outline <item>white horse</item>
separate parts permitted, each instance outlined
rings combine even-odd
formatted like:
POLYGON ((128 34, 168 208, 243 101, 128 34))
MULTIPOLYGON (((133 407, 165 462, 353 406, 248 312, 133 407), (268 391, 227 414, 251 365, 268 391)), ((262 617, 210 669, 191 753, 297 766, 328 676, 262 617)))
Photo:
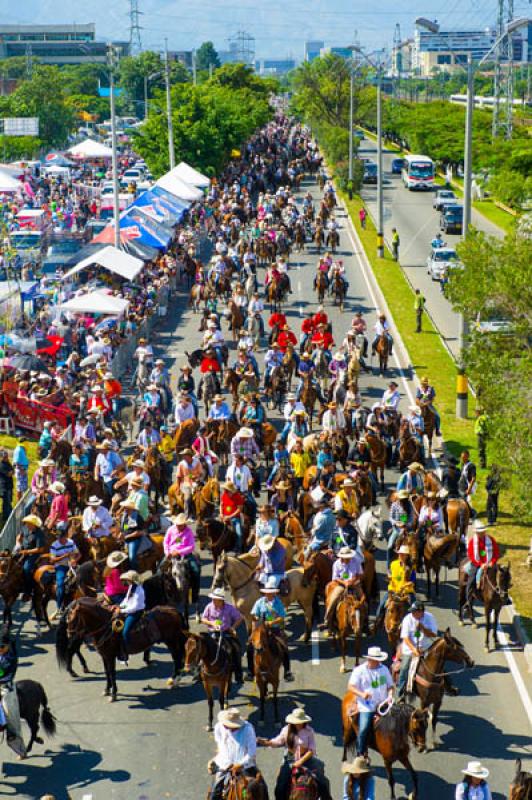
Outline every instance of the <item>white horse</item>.
POLYGON ((365 549, 371 549, 375 537, 380 541, 384 539, 382 530, 381 509, 378 505, 366 510, 360 515, 356 521, 355 526, 359 535, 360 542, 365 549))

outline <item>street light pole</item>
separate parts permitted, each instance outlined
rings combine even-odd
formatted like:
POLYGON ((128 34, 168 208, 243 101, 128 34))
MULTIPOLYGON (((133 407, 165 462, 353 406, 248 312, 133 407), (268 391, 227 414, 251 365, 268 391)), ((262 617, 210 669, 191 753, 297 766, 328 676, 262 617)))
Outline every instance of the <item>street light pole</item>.
POLYGON ((377 256, 383 259, 384 255, 383 206, 383 159, 382 136, 382 72, 379 64, 377 72, 377 256))
POLYGON ((144 74, 144 105, 145 107, 144 120, 145 122, 148 118, 148 76, 144 74))
POLYGON ((352 186, 353 176, 353 133, 354 135, 353 127, 354 105, 354 77, 353 64, 351 64, 350 85, 350 98, 349 121, 349 140, 348 173, 348 180, 352 186))
POLYGON ((172 110, 170 84, 170 70, 167 44, 168 40, 165 38, 165 74, 166 92, 167 114, 168 136, 169 160, 170 169, 175 169, 175 159, 174 142, 173 129, 172 110))
POLYGON ((114 243, 116 248, 120 250, 120 215, 119 192, 118 170, 117 147, 116 122, 115 95, 114 71, 117 64, 118 54, 114 46, 110 44, 108 50, 110 97, 111 133, 112 157, 113 206, 114 224, 114 243))

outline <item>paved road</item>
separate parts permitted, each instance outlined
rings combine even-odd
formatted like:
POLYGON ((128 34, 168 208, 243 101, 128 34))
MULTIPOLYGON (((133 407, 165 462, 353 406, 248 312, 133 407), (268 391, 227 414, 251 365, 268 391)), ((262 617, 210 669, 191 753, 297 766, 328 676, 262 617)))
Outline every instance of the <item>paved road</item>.
MULTIPOLYGON (((391 242, 391 227, 396 227, 401 239, 400 256, 400 263, 413 286, 420 289, 427 301, 427 308, 455 357, 459 354, 458 332, 459 318, 441 292, 439 283, 433 281, 427 273, 426 261, 430 251, 430 242, 439 231, 439 213, 432 208, 433 193, 408 191, 404 186, 400 176, 391 174, 391 160, 398 155, 393 151, 384 151, 383 162, 385 174, 384 195, 384 218, 385 238, 391 242)), ((495 236, 503 235, 500 229, 473 209, 473 223, 478 229, 495 236)), ((376 218, 377 191, 374 185, 365 185, 362 191, 362 197, 367 203, 374 218, 376 218)), ((367 138, 362 141, 358 152, 362 156, 376 158, 376 143, 372 140, 367 138)), ((449 246, 455 246, 461 236, 448 234, 444 237, 449 246)))
MULTIPOLYGON (((175 690, 166 689, 165 680, 170 673, 168 656, 156 649, 157 665, 148 673, 139 657, 132 657, 129 668, 119 670, 119 701, 111 706, 100 696, 103 687, 100 661, 94 652, 87 655, 94 674, 76 681, 59 672, 54 658, 52 633, 38 639, 34 623, 21 614, 21 665, 18 677, 35 677, 45 684, 51 707, 60 722, 56 739, 38 747, 27 761, 13 763, 4 748, 4 777, 0 779, 0 797, 35 798, 49 790, 60 800, 135 800, 139 798, 193 800, 204 797, 209 782, 204 767, 214 751, 212 736, 204 731, 207 710, 201 686, 183 684, 175 690)), ((530 728, 503 653, 484 655, 480 631, 458 630, 454 609, 456 596, 454 571, 437 608, 433 609, 441 627, 452 626, 478 666, 455 677, 462 694, 457 698, 445 698, 440 729, 443 743, 438 751, 424 755, 414 754, 413 762, 420 775, 421 798, 453 798, 451 783, 458 779, 465 761, 479 757, 491 767, 495 800, 504 798, 512 773, 512 760, 530 746, 530 728)), ((281 686, 280 706, 283 716, 297 703, 303 703, 312 716, 318 733, 319 756, 326 762, 335 800, 341 797, 340 701, 349 676, 339 674, 338 659, 324 639, 305 646, 295 642, 302 630, 301 617, 296 611, 289 626, 295 683, 281 686)), ((355 309, 362 309, 373 324, 376 301, 369 289, 354 246, 345 229, 345 217, 338 215, 342 223, 341 248, 351 283, 349 306, 342 315, 328 305, 338 341, 355 309)), ((158 349, 176 373, 185 349, 191 349, 199 340, 196 317, 178 302, 158 342, 158 349)), ((291 317, 295 329, 299 329, 299 312, 316 306, 311 287, 316 258, 311 254, 295 257, 291 317)), ((252 721, 256 720, 256 697, 253 685, 247 683, 231 703, 239 706, 252 721)), ((268 750, 259 752, 259 762, 272 790, 274 777, 282 756, 279 751, 268 750)), ((363 395, 369 401, 381 395, 386 381, 372 374, 361 379, 363 395)), ((381 761, 374 755, 378 781, 377 798, 389 797, 381 761)), ((203 597, 207 593, 211 572, 204 558, 203 597)), ((410 375, 400 386, 408 405, 407 389, 415 388, 410 375)), ((398 797, 407 777, 402 769, 397 769, 398 797)), ((265 736, 273 733, 271 710, 268 706, 265 736)), ((396 471, 387 475, 388 486, 394 483, 398 476, 396 471)), ((399 376, 398 363, 394 363, 389 375, 399 376)), ((379 568, 382 573, 384 554, 380 545, 379 568)))

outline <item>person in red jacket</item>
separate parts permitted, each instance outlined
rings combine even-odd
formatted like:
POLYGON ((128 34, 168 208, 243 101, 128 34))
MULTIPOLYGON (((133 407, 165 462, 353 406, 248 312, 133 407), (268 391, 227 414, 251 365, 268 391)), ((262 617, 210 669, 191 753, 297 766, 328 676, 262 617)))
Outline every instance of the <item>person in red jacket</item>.
POLYGON ((280 329, 287 324, 287 322, 285 314, 280 312, 275 312, 270 318, 268 322, 269 328, 273 330, 274 327, 278 327, 280 329))
POLYGON ((302 334, 300 338, 300 351, 303 352, 306 346, 309 339, 315 331, 315 327, 313 317, 312 313, 304 320, 301 326, 302 334))
POLYGON ((289 344, 291 344, 295 347, 297 344, 297 339, 294 333, 290 330, 288 325, 285 324, 282 328, 277 339, 277 342, 281 351, 285 354, 289 344))
POLYGON ((317 346, 321 346, 325 349, 330 349, 334 344, 334 340, 332 334, 326 330, 326 326, 324 323, 320 323, 316 331, 313 335, 311 340, 312 344, 317 346))
POLYGON ((468 542, 467 551, 468 562, 465 567, 468 577, 466 592, 466 596, 471 602, 476 578, 479 582, 482 572, 488 568, 496 564, 500 557, 500 553, 498 545, 495 539, 486 533, 487 527, 480 521, 476 519, 474 533, 468 542))
POLYGON ((111 403, 104 394, 103 387, 99 386, 95 386, 91 391, 93 396, 89 400, 87 406, 87 411, 97 410, 106 415, 111 411, 111 403))
POLYGON ((213 349, 209 347, 205 352, 205 354, 200 365, 200 371, 203 375, 209 372, 220 372, 221 368, 217 358, 213 349))
POLYGON ((328 318, 327 314, 323 311, 323 306, 320 305, 316 313, 313 317, 314 328, 317 329, 318 326, 322 324, 326 326, 328 325, 328 318))

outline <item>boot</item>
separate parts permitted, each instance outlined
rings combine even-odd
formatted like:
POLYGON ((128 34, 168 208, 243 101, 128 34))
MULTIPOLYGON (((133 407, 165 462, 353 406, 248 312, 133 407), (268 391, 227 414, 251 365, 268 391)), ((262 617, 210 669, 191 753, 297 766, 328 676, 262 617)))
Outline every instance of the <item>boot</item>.
POLYGON ((283 660, 284 674, 284 680, 288 682, 294 682, 294 676, 290 669, 290 659, 289 654, 287 649, 284 654, 283 660))

